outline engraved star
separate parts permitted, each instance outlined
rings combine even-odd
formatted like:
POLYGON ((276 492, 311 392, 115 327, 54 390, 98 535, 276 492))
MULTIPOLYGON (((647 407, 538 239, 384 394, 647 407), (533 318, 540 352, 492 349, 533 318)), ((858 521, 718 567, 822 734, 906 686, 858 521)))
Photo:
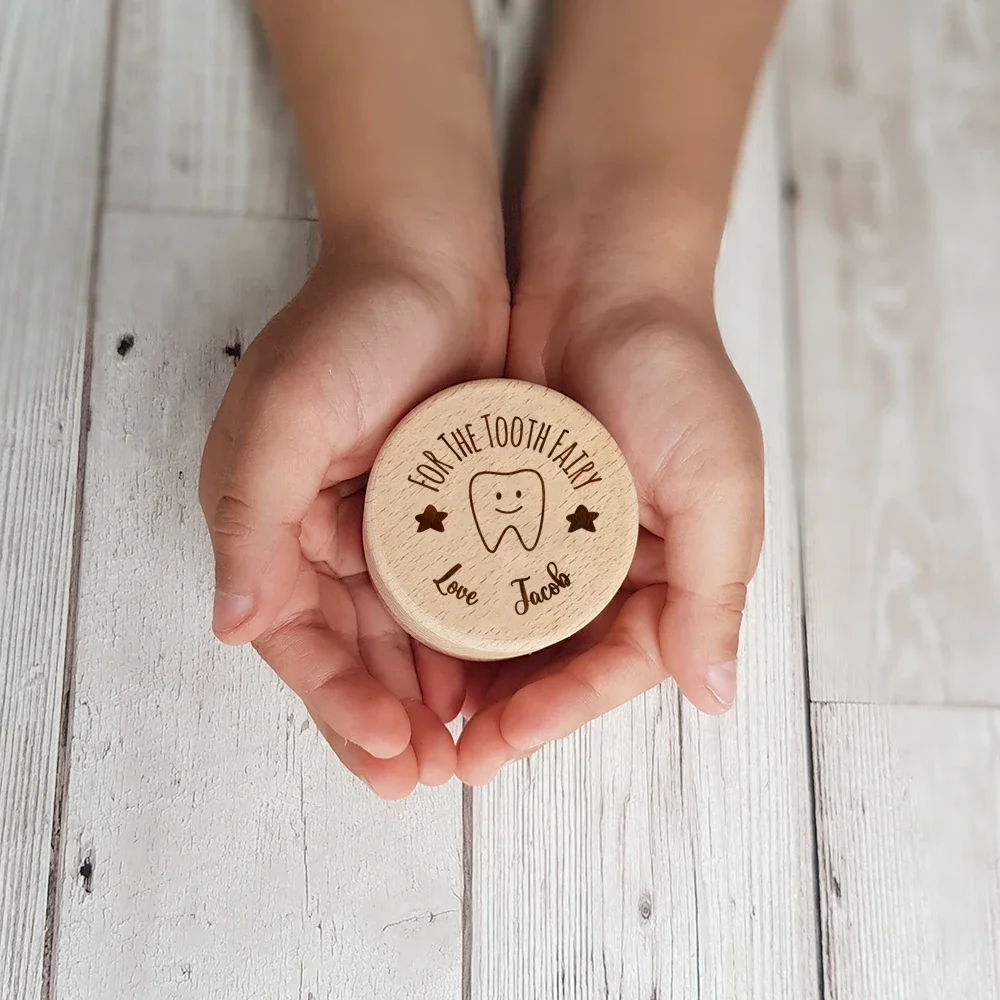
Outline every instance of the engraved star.
POLYGON ((415 519, 418 523, 417 534, 429 529, 444 533, 443 521, 449 515, 445 512, 439 511, 432 505, 428 505, 422 513, 415 515, 415 519))
POLYGON ((591 512, 583 505, 579 505, 573 513, 565 517, 570 522, 569 533, 582 529, 591 532, 595 532, 594 521, 600 515, 596 512, 591 512))

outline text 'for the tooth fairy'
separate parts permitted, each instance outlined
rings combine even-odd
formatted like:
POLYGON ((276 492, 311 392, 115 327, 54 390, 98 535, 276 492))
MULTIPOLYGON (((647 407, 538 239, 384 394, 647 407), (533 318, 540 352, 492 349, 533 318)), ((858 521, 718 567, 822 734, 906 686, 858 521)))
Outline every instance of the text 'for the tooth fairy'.
POLYGON ((467 659, 500 659, 530 653, 568 637, 592 620, 612 601, 629 568, 639 528, 635 490, 624 456, 606 429, 576 402, 550 389, 529 383, 497 379, 466 383, 438 394, 410 413, 388 437, 368 477, 363 533, 371 580, 389 611, 410 634, 430 647, 467 659))

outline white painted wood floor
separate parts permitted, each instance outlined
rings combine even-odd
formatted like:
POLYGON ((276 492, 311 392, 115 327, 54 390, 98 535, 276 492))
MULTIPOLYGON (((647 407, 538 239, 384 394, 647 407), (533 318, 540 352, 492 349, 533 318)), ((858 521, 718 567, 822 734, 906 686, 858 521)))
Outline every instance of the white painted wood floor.
MULTIPOLYGON (((591 1000, 998 1000, 1000 988, 1000 396, 1000 7, 992 0, 795 0, 755 113, 719 274, 718 301, 727 341, 760 409, 768 444, 768 537, 749 605, 738 706, 722 722, 697 717, 668 685, 507 772, 485 791, 422 790, 403 804, 381 804, 338 767, 296 702, 251 652, 222 649, 209 636, 210 562, 194 491, 201 443, 233 365, 226 346, 247 340, 294 291, 308 268, 313 227, 290 124, 243 0, 0 0, 0 996, 5 1000, 293 998, 297 1000, 591 1000)), ((503 137, 526 69, 534 0, 477 0, 503 137)))

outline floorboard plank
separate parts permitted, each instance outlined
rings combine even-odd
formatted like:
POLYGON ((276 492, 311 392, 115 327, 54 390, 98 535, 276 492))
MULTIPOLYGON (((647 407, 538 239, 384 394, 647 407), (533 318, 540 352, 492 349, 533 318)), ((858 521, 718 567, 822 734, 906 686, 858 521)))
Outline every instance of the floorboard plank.
POLYGON ((1000 714, 997 710, 861 705, 816 705, 813 720, 817 758, 820 865, 824 910, 824 955, 829 997, 889 1000, 935 1000, 946 995, 971 1000, 994 1000, 1000 993, 1000 714))
POLYGON ((1000 705, 1000 637, 993 623, 1000 603, 1000 522, 995 513, 1000 489, 1000 407, 996 402, 996 373, 1000 368, 1000 191, 1000 8, 990 0, 886 0, 818 0, 793 4, 788 36, 792 151, 799 198, 795 219, 803 407, 805 577, 813 697, 821 701, 1000 705))
POLYGON ((107 3, 57 0, 0 0, 0 845, 0 995, 15 1000, 38 997, 42 979, 47 892, 67 637, 70 621, 77 474, 94 220, 99 188, 100 129, 108 19, 107 3))
POLYGON ((247 0, 121 0, 108 203, 113 207, 193 211, 302 218, 314 211, 301 168, 291 117, 269 63, 266 45, 247 0))
POLYGON ((75 713, 61 883, 62 905, 56 998, 191 997, 209 1000, 237 997, 377 997, 381 1000, 454 1000, 461 980, 461 808, 459 786, 420 791, 403 804, 382 803, 344 770, 309 723, 304 709, 250 650, 221 647, 209 633, 212 561, 195 494, 200 455, 207 427, 233 369, 226 347, 250 337, 294 292, 306 273, 310 225, 303 222, 114 212, 106 221, 94 348, 93 407, 84 502, 75 713))

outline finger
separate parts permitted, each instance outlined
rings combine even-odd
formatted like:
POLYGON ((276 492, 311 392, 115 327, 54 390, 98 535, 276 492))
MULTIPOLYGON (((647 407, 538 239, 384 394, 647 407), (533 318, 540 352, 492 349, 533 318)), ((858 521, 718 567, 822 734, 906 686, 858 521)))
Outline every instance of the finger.
POLYGON ((200 505, 208 522, 209 513, 214 510, 221 492, 222 481, 229 462, 229 455, 232 445, 232 437, 226 420, 227 412, 225 403, 211 426, 201 458, 198 483, 198 496, 200 505))
POLYGON ((608 632, 628 597, 624 592, 619 592, 607 607, 592 621, 577 633, 558 644, 525 657, 502 662, 484 698, 484 707, 508 698, 527 683, 562 670, 565 665, 600 641, 608 632))
POLYGON ((363 492, 366 486, 368 479, 368 472, 341 482, 337 484, 337 489, 342 497, 348 497, 363 492))
POLYGON ((636 551, 623 587, 630 593, 655 584, 667 583, 663 539, 640 526, 637 542, 636 551))
MULTIPOLYGON (((666 598, 666 587, 659 586, 644 589, 628 599, 604 638, 579 656, 564 664, 562 669, 529 683, 513 694, 504 708, 498 722, 499 737, 517 753, 528 752, 551 740, 565 737, 589 721, 621 705, 664 680, 669 675, 660 654, 659 623, 666 598)), ((463 773, 462 748, 460 744, 459 773, 463 773)))
MULTIPOLYGON (((311 562, 324 565, 333 575, 346 579, 367 580, 362 531, 364 495, 356 492, 347 494, 339 487, 322 491, 303 522, 300 542, 303 553, 311 562)), ((460 663, 455 659, 417 644, 411 660, 408 653, 404 674, 416 677, 416 683, 396 690, 391 682, 386 685, 401 698, 422 698, 445 724, 449 722, 459 713, 464 695, 464 677, 460 663)), ((400 644, 411 645, 410 640, 391 618, 369 583, 363 585, 349 584, 363 613, 359 612, 361 636, 392 631, 400 644)))
POLYGON ((366 574, 344 581, 356 610, 359 652, 368 672, 402 702, 410 720, 411 744, 416 755, 421 782, 425 784, 442 784, 454 774, 455 760, 454 742, 444 723, 422 703, 410 637, 392 618, 375 592, 366 574))
POLYGON ((401 701, 420 699, 420 690, 413 659, 410 637, 390 615, 376 593, 367 574, 342 580, 355 610, 359 652, 370 673, 401 701))
MULTIPOLYGON (((540 692, 543 699, 549 696, 547 688, 539 682, 558 676, 580 657, 606 639, 629 600, 624 593, 620 593, 602 614, 579 633, 559 646, 520 660, 503 664, 489 691, 486 706, 467 723, 459 740, 457 773, 461 780, 469 784, 486 784, 504 764, 527 757, 554 736, 543 735, 531 744, 512 745, 500 723, 507 718, 508 707, 513 698, 521 699, 523 691, 540 692)), ((549 730, 554 733, 562 732, 547 714, 545 704, 538 707, 549 730)))
POLYGON ((508 763, 526 754, 506 741, 500 729, 500 720, 507 705, 506 700, 495 704, 475 715, 466 725, 459 739, 456 773, 460 781, 468 786, 483 786, 493 779, 500 769, 508 763))
POLYGON ((436 786, 445 783, 454 775, 457 761, 456 749, 451 735, 431 709, 420 701, 415 700, 407 703, 405 707, 410 720, 411 732, 411 745, 416 757, 420 784, 436 786))
POLYGON ((418 779, 418 767, 413 747, 407 746, 403 752, 394 758, 383 759, 372 756, 358 746, 347 741, 324 723, 314 717, 317 727, 335 753, 349 771, 358 777, 379 797, 386 800, 396 800, 406 797, 414 790, 418 779))
POLYGON ((501 662, 491 677, 476 678, 469 686, 473 696, 468 699, 465 713, 467 718, 473 718, 497 703, 507 699, 513 692, 538 675, 539 670, 547 663, 553 662, 554 655, 543 657, 540 653, 501 662))
POLYGON ((385 759, 395 757, 405 749, 410 739, 410 727, 406 713, 399 701, 366 671, 362 665, 330 630, 325 621, 304 618, 281 624, 257 639, 253 644, 262 657, 315 714, 343 738, 358 745, 376 757, 385 759))
POLYGON ((668 587, 666 603, 659 625, 660 654, 684 695, 699 709, 712 715, 727 711, 735 699, 738 647, 748 585, 758 562, 763 534, 763 486, 760 466, 742 463, 716 475, 711 488, 703 490, 695 503, 666 519, 664 537, 665 570, 668 587))
POLYGON ((300 523, 322 487, 331 459, 328 431, 297 384, 273 381, 257 399, 243 398, 243 422, 235 430, 226 468, 219 482, 217 496, 206 497, 210 505, 206 510, 216 563, 216 593, 213 614, 213 630, 224 641, 235 644, 251 641, 274 623, 294 585, 298 573, 300 523))
POLYGON ((302 554, 310 562, 327 570, 330 575, 343 579, 368 573, 363 544, 362 525, 364 498, 359 494, 343 498, 337 487, 321 490, 302 522, 299 543, 302 554))
POLYGON ((466 695, 466 680, 462 662, 452 657, 415 642, 414 647, 414 659, 422 700, 444 724, 450 723, 459 715, 466 695))
POLYGON ((465 711, 466 718, 474 718, 500 701, 505 701, 517 690, 526 684, 561 668, 572 656, 574 650, 581 651, 586 645, 582 632, 572 639, 533 654, 504 661, 496 665, 495 671, 481 680, 473 680, 469 685, 472 695, 467 701, 465 711))
POLYGON ((489 696, 493 685, 502 669, 507 668, 508 664, 472 661, 465 664, 466 688, 461 713, 465 719, 469 719, 492 703, 489 696))
POLYGON ((302 700, 313 715, 343 738, 380 758, 392 758, 403 752, 410 740, 410 723, 403 706, 384 685, 369 674, 362 663, 356 642, 356 624, 349 595, 340 581, 325 579, 318 581, 311 567, 305 566, 289 603, 289 616, 260 636, 253 644, 261 656, 302 700))

